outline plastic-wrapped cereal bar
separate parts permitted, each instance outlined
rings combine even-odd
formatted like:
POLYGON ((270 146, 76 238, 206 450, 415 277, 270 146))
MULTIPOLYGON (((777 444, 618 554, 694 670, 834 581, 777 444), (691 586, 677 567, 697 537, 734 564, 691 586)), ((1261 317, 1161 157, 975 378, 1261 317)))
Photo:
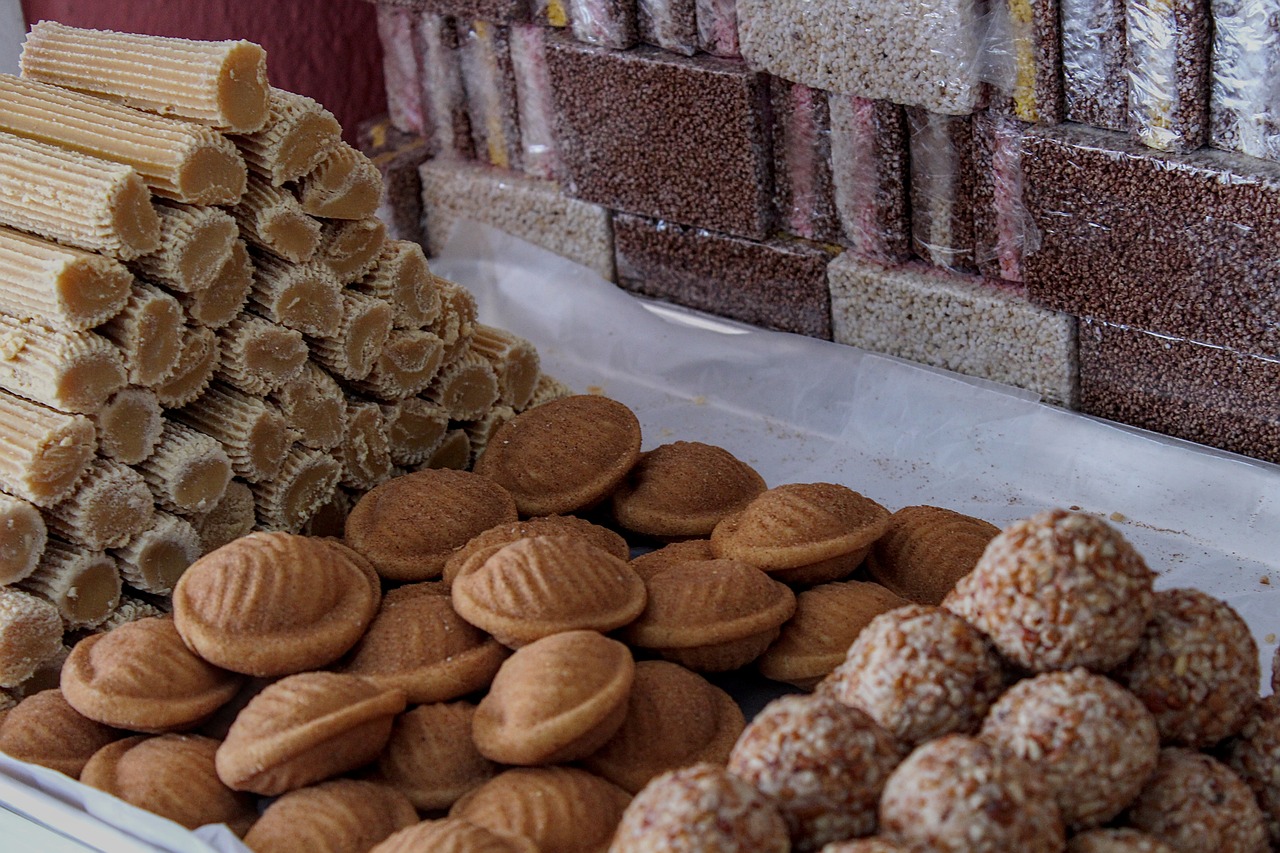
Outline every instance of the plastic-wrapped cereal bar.
POLYGON ((430 457, 422 467, 429 468, 467 469, 471 463, 472 456, 469 437, 464 428, 456 428, 448 431, 430 457))
POLYGON ((371 489, 392 476, 393 465, 390 455, 390 446, 385 419, 379 406, 375 403, 359 403, 353 402, 348 404, 346 438, 336 451, 342 466, 341 484, 345 486, 365 490, 371 489))
POLYGON ((47 528, 39 510, 25 500, 0 492, 0 527, 5 533, 0 539, 0 586, 15 583, 25 578, 34 570, 47 542, 47 528))
POLYGON ((416 48, 418 15, 414 10, 378 2, 376 10, 377 31, 382 48, 382 64, 389 116, 392 123, 397 129, 408 133, 423 134, 426 127, 419 54, 416 48))
POLYGON ((419 37, 422 49, 422 73, 430 132, 425 133, 433 152, 446 157, 470 158, 474 153, 463 78, 458 32, 453 18, 423 12, 419 20, 419 37))
POLYGON ((70 494, 97 449, 94 423, 84 416, 64 414, 0 390, 0 489, 42 507, 52 506, 70 494))
POLYGON ((255 502, 251 487, 241 480, 233 479, 219 502, 208 512, 188 519, 200 538, 202 552, 207 553, 235 539, 250 533, 256 525, 255 502))
POLYGON ((373 269, 352 287, 355 291, 385 300, 392 308, 395 328, 422 328, 436 321, 441 311, 441 296, 437 278, 431 273, 420 244, 399 240, 390 240, 385 243, 373 269))
POLYGON ((243 240, 237 239, 232 245, 228 259, 206 287, 193 293, 175 295, 191 322, 216 330, 221 329, 233 320, 241 311, 246 303, 253 280, 253 263, 243 240))
POLYGON ((698 30, 698 45, 700 49, 710 54, 723 57, 738 57, 740 53, 738 34, 737 0, 695 0, 696 21, 698 30))
POLYGON ((359 392, 379 400, 398 400, 415 396, 427 388, 440 370, 444 359, 444 344, 438 336, 428 331, 415 329, 396 329, 391 331, 373 367, 365 378, 352 382, 352 386, 359 392))
POLYGON ((448 413, 443 409, 421 398, 414 397, 381 406, 386 423, 392 461, 396 466, 415 467, 425 462, 438 446, 449 426, 448 413))
POLYGON ((118 605, 122 588, 121 574, 115 559, 104 552, 84 549, 52 538, 35 572, 22 582, 21 588, 46 600, 54 605, 67 628, 91 627, 105 620, 118 605))
POLYGON ((275 392, 272 399, 280 409, 291 429, 298 433, 297 440, 305 446, 328 451, 337 446, 345 435, 346 407, 342 390, 336 380, 315 363, 308 362, 301 373, 275 392))
POLYGON ((521 144, 515 76, 511 57, 509 29, 483 21, 474 21, 459 36, 462 79, 465 92, 473 143, 477 159, 500 168, 517 170, 521 169, 521 144))
POLYGON ((910 135, 910 194, 913 249, 916 255, 939 267, 968 272, 974 269, 973 210, 972 202, 973 170, 972 120, 968 117, 953 117, 910 108, 907 112, 910 135))
POLYGON ((37 322, 20 320, 0 314, 0 388, 60 410, 87 414, 98 411, 109 397, 127 384, 126 368, 121 354, 109 340, 93 332, 85 331, 70 332, 50 329, 37 322))
POLYGON ((150 112, 180 117, 232 132, 253 132, 267 120, 269 104, 265 50, 247 41, 201 41, 77 28, 42 20, 29 30, 20 59, 22 76, 88 93, 150 112))
POLYGON ((342 464, 328 453, 296 445, 286 456, 278 477, 273 480, 251 485, 254 496, 259 524, 269 529, 295 531, 321 506, 329 500, 337 487, 342 470, 342 464))
POLYGON ((788 233, 808 239, 831 243, 844 242, 836 207, 832 168, 832 134, 826 93, 776 78, 770 78, 773 119, 775 198, 781 226, 788 233))
POLYGON ((332 373, 347 380, 362 380, 373 368, 392 329, 392 308, 388 303, 373 296, 347 290, 342 293, 342 315, 338 330, 333 336, 312 338, 310 342, 312 359, 332 373))
POLYGON ((260 254, 255 257, 255 271, 249 301, 258 314, 287 328, 295 329, 308 335, 329 336, 337 333, 342 317, 342 285, 327 266, 318 262, 293 264, 268 254, 260 254))
POLYGON ((568 14, 564 0, 533 0, 532 18, 535 24, 553 27, 566 27, 569 23, 568 14))
POLYGON ((270 109, 268 119, 261 129, 250 134, 236 135, 234 139, 251 171, 263 177, 273 186, 277 187, 306 175, 322 162, 332 149, 341 143, 341 126, 333 114, 309 97, 272 87, 270 94, 270 109))
POLYGON ((153 388, 161 406, 172 409, 184 406, 198 399, 208 387, 213 378, 221 359, 221 342, 214 330, 201 326, 187 326, 183 332, 182 347, 176 367, 170 376, 162 383, 153 388))
POLYGON ((62 646, 63 624, 57 609, 50 603, 39 597, 15 588, 1 587, 0 592, 0 687, 14 687, 26 681, 44 662, 57 654, 62 646))
POLYGON ((1003 102, 997 102, 1001 112, 1011 113, 1019 119, 1031 123, 1056 124, 1064 119, 1064 100, 1061 70, 1061 46, 1059 0, 1008 0, 1007 10, 1009 32, 1007 46, 1012 55, 1011 84, 1005 87, 1003 102))
POLYGON ((429 156, 429 146, 419 137, 410 137, 392 130, 399 139, 398 144, 376 151, 370 148, 366 149, 380 173, 383 187, 379 200, 376 215, 385 224, 387 235, 394 239, 405 239, 420 243, 424 242, 421 182, 418 172, 421 165, 429 156))
POLYGON ((573 395, 574 391, 567 385, 560 380, 543 372, 539 378, 532 397, 524 408, 526 410, 550 401, 573 395))
POLYGON ((98 438, 98 451, 103 456, 128 465, 135 465, 149 456, 159 442, 163 424, 162 411, 157 395, 153 390, 136 386, 129 386, 117 392, 92 416, 98 438))
POLYGON ((169 595, 183 572, 203 554, 201 540, 192 524, 185 519, 165 512, 157 512, 153 524, 133 537, 126 545, 112 552, 119 561, 121 575, 134 589, 162 595, 169 595))
POLYGON ((636 10, 639 41, 692 57, 698 50, 698 30, 695 0, 636 0, 636 10))
POLYGON ((228 455, 235 475, 251 483, 272 479, 278 475, 284 457, 295 437, 284 416, 275 406, 226 385, 214 384, 198 400, 170 414, 173 419, 217 440, 228 455))
POLYGON ((1280 5, 1274 0, 1210 0, 1213 29, 1210 108, 1211 142, 1214 146, 1265 159, 1280 161, 1280 53, 1280 5))
POLYGON ((174 369, 181 351, 181 331, 183 327, 183 313, 181 305, 169 294, 146 282, 137 282, 133 286, 127 303, 119 313, 96 331, 114 343, 123 354, 130 383, 146 387, 156 385, 164 381, 174 369))
POLYGON ((159 220, 152 206, 150 192, 133 168, 36 141, 0 132, 0 223, 83 249, 98 251, 125 261, 158 249, 160 242, 159 220))
POLYGON ((242 236, 252 244, 298 264, 308 261, 315 255, 320 243, 321 224, 306 213, 292 192, 285 188, 275 187, 254 175, 249 179, 246 191, 240 203, 231 209, 240 227, 242 236))
POLYGON ((152 455, 137 466, 159 505, 172 512, 192 514, 210 510, 222 496, 232 475, 231 461, 219 441, 180 423, 165 421, 161 439, 152 455))
POLYGON ((480 419, 497 402, 498 396, 497 378, 490 363, 481 355, 465 350, 459 357, 444 366, 422 396, 429 401, 447 410, 452 420, 463 421, 480 419))
POLYGON ((301 333, 245 312, 219 332, 222 343, 222 359, 217 372, 217 377, 249 395, 260 396, 269 394, 300 373, 308 357, 308 346, 301 333))
POLYGON ((831 151, 835 204, 841 220, 845 240, 855 253, 888 263, 905 261, 911 255, 911 225, 908 201, 909 139, 905 113, 902 107, 893 103, 839 95, 828 95, 831 124, 831 151))
POLYGON ((498 403, 518 410, 526 407, 534 393, 540 374, 540 361, 536 348, 527 340, 508 331, 483 324, 477 324, 471 342, 471 351, 485 357, 493 367, 498 378, 499 396, 498 403))
POLYGON ((527 174, 544 179, 558 179, 562 170, 554 132, 554 109, 549 74, 546 62, 546 31, 543 27, 517 24, 510 27, 510 54, 515 79, 520 133, 522 170, 527 174))
POLYGON ((162 202, 156 205, 161 227, 161 244, 158 250, 135 259, 132 266, 143 277, 182 293, 190 293, 207 287, 229 259, 238 236, 236 221, 226 212, 214 207, 196 206, 162 202))
POLYGON ((0 226, 0 311, 16 318, 37 320, 49 327, 73 331, 87 329, 106 321, 120 311, 127 300, 133 279, 127 268, 115 260, 99 254, 63 246, 0 226))
POLYGON ((1066 118, 1070 121, 1116 131, 1126 130, 1128 121, 1128 82, 1125 33, 1126 25, 1124 0, 1059 0, 1061 33, 1061 54, 1066 118))
POLYGON ((1023 203, 1022 133, 1026 125, 1013 117, 986 111, 973 116, 974 183, 972 192, 976 264, 980 273, 991 278, 1022 282, 1022 254, 1036 248, 1036 231, 1023 203))
POLYGON ((354 502, 353 497, 344 489, 336 488, 329 500, 316 509, 304 524, 301 531, 303 535, 315 537, 333 537, 340 538, 344 535, 346 519, 354 502))
POLYGON ((382 191, 382 176, 376 165, 360 151, 345 143, 340 143, 312 170, 298 181, 298 197, 304 211, 310 215, 334 219, 359 220, 375 214, 382 191))
POLYGON ((471 457, 472 464, 482 455, 494 433, 504 424, 515 417, 516 413, 514 409, 504 405, 495 405, 482 418, 465 422, 463 427, 470 441, 471 457))
POLYGON ((1131 0, 1125 4, 1129 86, 1129 131, 1144 145, 1163 151, 1180 153, 1200 148, 1208 139, 1208 93, 1210 26, 1208 5, 1198 0, 1131 0))
POLYGON ((101 550, 118 547, 152 523, 154 512, 154 500, 142 475, 128 466, 113 460, 98 458, 89 466, 87 473, 69 497, 43 512, 48 531, 67 542, 93 550, 101 550))
POLYGON ((371 217, 363 220, 337 220, 326 222, 322 226, 321 245, 315 259, 328 265, 340 282, 345 285, 358 281, 372 271, 377 262, 387 238, 387 225, 379 218, 371 217))
POLYGON ((620 50, 625 50, 635 45, 638 39, 638 31, 636 13, 636 0, 564 0, 573 34, 580 41, 590 45, 620 50))
POLYGON ((247 167, 233 143, 223 135, 204 126, 145 113, 98 98, 28 79, 6 75, 0 77, 0 130, 54 144, 92 156, 132 166, 156 195, 194 204, 232 204, 238 199, 244 188, 247 167))

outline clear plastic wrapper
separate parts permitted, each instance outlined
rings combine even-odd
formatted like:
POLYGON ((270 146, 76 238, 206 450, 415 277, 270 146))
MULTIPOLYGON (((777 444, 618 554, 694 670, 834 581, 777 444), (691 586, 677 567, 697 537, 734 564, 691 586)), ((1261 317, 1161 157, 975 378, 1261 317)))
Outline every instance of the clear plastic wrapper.
POLYGON ((911 222, 908 199, 909 146, 906 118, 903 108, 890 102, 832 94, 828 96, 831 126, 831 152, 835 202, 847 244, 858 254, 888 263, 906 260, 911 254, 911 222))
POLYGON ((688 56, 694 55, 699 49, 699 44, 695 0, 636 0, 636 10, 639 40, 646 43, 688 56))
POLYGON ((1012 84, 994 104, 1021 120, 1032 123, 1055 124, 1064 119, 1064 104, 1059 0, 1007 0, 1007 4, 1000 10, 1006 15, 1013 72, 1011 76, 1012 84))
POLYGON ((573 34, 579 41, 590 45, 620 50, 628 49, 637 43, 638 33, 636 10, 636 0, 564 0, 573 34))
POLYGON ((1280 3, 1275 0, 1211 0, 1210 6, 1213 22, 1210 115, 1211 142, 1214 146, 1265 159, 1280 161, 1280 3))
POLYGON ((787 233, 808 239, 832 243, 844 242, 836 207, 835 190, 832 173, 832 135, 827 93, 798 84, 793 84, 775 77, 770 79, 773 132, 775 201, 780 226, 787 233))
POLYGON ((1126 36, 1128 47, 1129 102, 1129 130, 1142 144, 1158 150, 1177 153, 1191 151, 1203 145, 1208 139, 1208 97, 1210 26, 1209 7, 1201 0, 1130 0, 1126 4, 1126 36))
POLYGON ((383 68, 389 116, 395 128, 407 133, 422 134, 426 131, 425 114, 419 60, 415 47, 417 40, 415 31, 417 16, 412 10, 388 4, 377 4, 377 28, 383 56, 383 68))
POLYGON ((421 80, 429 123, 429 132, 425 134, 433 156, 453 156, 467 158, 474 156, 466 96, 463 84, 461 58, 457 28, 453 19, 424 12, 419 17, 417 31, 422 71, 421 80))
POLYGON ((1061 35, 1061 52, 1066 119, 1104 129, 1119 131, 1127 128, 1128 75, 1126 69, 1125 0, 1059 0, 1061 35))
POLYGON ((510 48, 509 29, 483 21, 474 21, 459 35, 462 76, 473 143, 477 158, 500 168, 517 170, 521 168, 521 144, 515 76, 510 48))
POLYGON ((515 80, 522 155, 521 160, 524 172, 538 178, 557 179, 562 171, 554 131, 553 99, 546 59, 546 28, 532 25, 513 25, 510 30, 510 56, 515 80))
POLYGON ((974 169, 971 118, 931 113, 918 108, 908 108, 906 112, 910 135, 910 197, 913 251, 917 256, 938 267, 960 271, 973 271, 974 265, 973 197, 974 169))
POLYGON ((987 111, 973 117, 974 170, 973 209, 976 266, 984 276, 1016 282, 1022 282, 1022 259, 1025 251, 1034 251, 1038 243, 1038 235, 1023 202, 1022 133, 1026 125, 1015 118, 987 111))
POLYGON ((713 55, 724 57, 740 57, 740 48, 738 34, 737 0, 695 0, 695 7, 700 49, 713 55))

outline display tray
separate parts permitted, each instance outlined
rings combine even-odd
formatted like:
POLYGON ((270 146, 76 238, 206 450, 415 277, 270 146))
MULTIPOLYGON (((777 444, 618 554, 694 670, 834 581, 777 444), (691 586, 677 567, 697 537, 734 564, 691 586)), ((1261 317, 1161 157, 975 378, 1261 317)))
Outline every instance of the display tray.
MULTIPOLYGON (((1074 508, 1109 519, 1158 572, 1157 588, 1194 586, 1229 602, 1246 619, 1260 647, 1264 684, 1269 684, 1280 616, 1280 467, 1041 404, 1032 394, 819 340, 751 328, 677 308, 635 299, 585 268, 492 229, 465 224, 431 266, 436 273, 465 285, 476 295, 482 321, 524 335, 538 347, 544 370, 581 392, 600 392, 628 404, 641 420, 645 450, 676 439, 719 444, 755 467, 771 487, 789 482, 837 481, 891 508, 928 503, 977 516, 1001 526, 1049 507, 1074 508)), ((116 850, 245 850, 224 828, 207 827, 194 834, 51 772, 0 756, 0 801, 15 813, 94 847, 116 850)), ((745 673, 729 681, 749 714, 781 688, 745 673)))

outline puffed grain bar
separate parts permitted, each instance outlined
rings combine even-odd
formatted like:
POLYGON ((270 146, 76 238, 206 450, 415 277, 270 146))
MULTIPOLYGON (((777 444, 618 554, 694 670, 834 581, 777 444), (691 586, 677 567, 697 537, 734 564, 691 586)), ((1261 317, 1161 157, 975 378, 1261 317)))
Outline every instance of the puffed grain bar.
POLYGON ((120 546, 153 522, 154 500, 142 475, 131 467, 114 460, 97 457, 89 467, 86 475, 67 498, 44 511, 44 518, 48 531, 66 542, 92 550, 103 550, 120 546))
POLYGON ((347 414, 347 437, 337 450, 337 455, 342 466, 341 484, 349 487, 368 491, 391 477, 393 468, 385 418, 377 403, 349 402, 347 414))
POLYGON ((445 468, 461 470, 468 468, 471 462, 471 455, 470 439, 466 432, 463 428, 456 428, 448 431, 423 467, 428 468, 445 468))
POLYGON ((420 244, 404 240, 387 240, 373 269, 358 282, 352 285, 353 289, 387 301, 393 309, 393 322, 396 328, 423 328, 436 321, 440 316, 442 296, 438 278, 431 273, 424 253, 420 244))
POLYGON ((377 262, 387 238, 387 225, 380 219, 371 217, 360 220, 333 220, 322 223, 321 242, 316 258, 327 264, 344 285, 358 281, 372 271, 377 262))
POLYGON ((417 467, 428 459, 442 440, 449 427, 448 413, 440 407, 420 398, 414 397, 381 406, 386 423, 392 462, 396 465, 404 467, 417 467))
POLYGON ((97 449, 94 423, 84 416, 63 413, 0 390, 0 489, 43 508, 51 506, 70 494, 97 449))
POLYGON ((56 607, 42 598, 14 587, 2 587, 0 591, 0 687, 11 688, 21 684, 31 677, 43 663, 57 655, 62 647, 63 623, 56 607))
POLYGON ((188 519, 199 536, 203 553, 208 553, 252 531, 256 524, 254 495, 247 483, 233 478, 222 498, 212 510, 188 519))
POLYGON ((138 281, 133 286, 125 307, 114 317, 96 330, 119 348, 124 357, 130 383, 146 387, 162 383, 173 371, 181 352, 181 335, 184 324, 182 308, 173 296, 146 282, 138 281))
POLYGON ((539 376, 533 395, 523 410, 528 410, 544 403, 570 396, 575 393, 568 385, 553 376, 544 373, 539 376))
POLYGON ((320 245, 321 224, 305 212, 295 196, 285 188, 273 186, 255 175, 250 177, 246 191, 239 204, 230 209, 240 227, 242 236, 253 245, 291 261, 300 263, 311 260, 320 245))
POLYGON ((447 410, 452 420, 463 421, 480 419, 495 403, 499 396, 497 378, 490 363, 480 355, 465 349, 460 356, 444 366, 422 396, 447 410))
POLYGON ((265 51, 258 45, 245 41, 201 41, 70 27, 51 21, 40 21, 29 30, 20 58, 22 76, 91 94, 149 112, 183 118, 230 132, 247 133, 257 131, 266 122, 270 103, 265 51))
POLYGON ((0 586, 18 582, 26 577, 34 570, 47 542, 47 528, 40 511, 29 502, 8 494, 0 492, 0 527, 4 532, 4 536, 0 537, 0 586))
POLYGON ((159 220, 151 202, 150 191, 133 168, 44 143, 0 132, 0 223, 78 248, 101 252, 125 261, 158 249, 160 242, 159 220))
POLYGON ((253 264, 244 241, 237 239, 233 244, 227 261, 208 286, 194 293, 175 295, 191 322, 216 330, 223 328, 238 316, 246 303, 253 278, 253 264))
POLYGON ((136 535, 124 546, 112 552, 119 561, 121 575, 134 589, 161 595, 169 594, 185 570, 203 554, 201 540, 192 524, 185 519, 166 512, 157 512, 152 525, 136 535))
POLYGON ((127 373, 122 355, 108 339, 89 331, 67 331, 50 329, 35 321, 21 320, 0 314, 0 387, 19 395, 62 411, 89 414, 98 411, 108 398, 127 384, 127 373))
POLYGON ((189 326, 183 331, 181 351, 175 369, 165 381, 154 388, 159 404, 165 408, 172 409, 185 406, 200 398, 211 382, 221 359, 221 341, 213 330, 202 326, 189 326))
POLYGON ((338 330, 343 319, 342 285, 326 265, 316 262, 295 265, 265 252, 254 255, 255 270, 248 300, 258 314, 283 326, 312 336, 333 336, 338 330))
POLYGON ((297 179, 314 169, 341 140, 341 126, 333 114, 309 97, 272 87, 270 91, 270 105, 267 120, 259 130, 250 134, 236 135, 234 139, 250 169, 265 178, 275 187, 297 179))
POLYGON ((295 439, 295 433, 288 425, 284 416, 275 406, 227 385, 215 383, 196 401, 169 415, 175 420, 216 439, 222 446, 230 460, 235 474, 250 483, 273 479, 278 474, 285 455, 295 439))
POLYGON ((348 220, 359 220, 373 215, 378 207, 383 187, 382 174, 371 159, 355 148, 342 142, 331 150, 319 164, 298 181, 298 198, 304 211, 312 216, 348 220))
POLYGON ((175 202, 159 202, 155 207, 160 220, 161 246, 154 252, 139 257, 132 262, 132 268, 143 277, 183 293, 195 292, 207 287, 229 259, 238 236, 238 225, 231 215, 216 207, 187 205, 175 202))
POLYGON ((260 524, 269 529, 295 531, 322 505, 328 501, 337 487, 342 469, 341 463, 333 456, 322 451, 296 445, 286 457, 278 477, 270 481, 251 485, 255 499, 257 516, 260 524))
POLYGON ((161 440, 152 454, 137 466, 151 490, 157 504, 169 511, 188 514, 208 511, 220 500, 232 475, 231 462, 222 445, 215 439, 177 422, 166 420, 162 430, 161 440))
POLYGON ((387 302, 352 290, 342 292, 342 317, 337 332, 331 337, 314 337, 310 339, 311 357, 334 375, 349 380, 364 379, 373 368, 392 329, 392 308, 387 302))
POLYGON ((397 400, 415 396, 427 388, 441 369, 444 356, 444 345, 438 336, 425 330, 409 329, 396 329, 391 331, 372 369, 365 378, 353 381, 350 385, 362 394, 383 401, 397 400))
POLYGON ((137 464, 150 455, 159 441, 163 424, 161 407, 156 394, 153 390, 137 386, 130 386, 116 392, 92 418, 97 432, 99 453, 103 456, 130 465, 137 464))
POLYGON ((221 133, 201 125, 146 113, 99 98, 29 79, 0 74, 0 130, 134 167, 153 193, 173 200, 203 205, 234 204, 243 192, 248 169, 235 145, 221 133))
POLYGON ((127 595, 122 595, 116 609, 96 627, 98 631, 105 632, 112 630, 130 622, 137 621, 141 619, 164 616, 166 612, 152 603, 127 595))
POLYGON ((128 298, 134 277, 123 264, 104 255, 64 246, 0 226, 0 311, 15 317, 37 320, 51 327, 75 331, 92 328, 109 319, 121 310, 128 298))
POLYGON ((335 379, 314 362, 308 361, 299 375, 285 384, 273 394, 272 399, 279 407, 290 427, 299 433, 298 441, 308 447, 329 451, 340 443, 345 435, 346 405, 342 390, 335 379))
POLYGON ((499 404, 494 406, 482 417, 478 419, 464 422, 462 427, 470 439, 471 460, 472 465, 482 455, 494 433, 504 424, 516 416, 516 411, 509 406, 499 404))
POLYGON ((308 356, 307 344, 301 333, 252 314, 243 313, 219 332, 222 343, 222 358, 216 376, 229 384, 250 395, 263 396, 271 393, 301 372, 308 356))
POLYGON ((105 552, 88 549, 52 538, 37 568, 19 587, 50 602, 57 610, 65 628, 71 629, 93 627, 105 620, 118 606, 122 589, 122 578, 116 559, 105 552))
POLYGON ((540 373, 540 361, 536 348, 526 339, 500 328, 477 323, 471 342, 471 351, 483 356, 492 366, 497 376, 500 404, 519 409, 526 407, 534 393, 540 373))

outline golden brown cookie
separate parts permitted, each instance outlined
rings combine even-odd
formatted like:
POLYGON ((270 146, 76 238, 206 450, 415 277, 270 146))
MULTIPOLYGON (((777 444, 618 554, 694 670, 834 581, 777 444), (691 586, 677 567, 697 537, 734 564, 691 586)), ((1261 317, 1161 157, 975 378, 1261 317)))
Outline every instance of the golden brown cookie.
POLYGON ((986 546, 999 532, 999 528, 983 520, 948 509, 924 505, 903 507, 890 516, 888 529, 874 544, 865 561, 866 570, 876 581, 913 603, 938 605, 959 579, 973 569, 986 546))
POLYGON ((718 557, 738 560, 755 566, 788 583, 817 584, 845 578, 857 568, 871 546, 887 528, 890 512, 878 503, 842 485, 827 483, 803 483, 778 486, 759 495, 741 511, 727 517, 717 525, 711 536, 713 549, 718 557))
POLYGON ((224 823, 237 835, 242 836, 258 816, 253 797, 232 790, 220 781, 214 765, 219 741, 196 735, 166 734, 158 736, 134 736, 103 746, 85 765, 80 778, 82 783, 106 792, 133 805, 174 821, 190 830, 208 824, 224 823))
POLYGON ((416 824, 419 816, 405 795, 388 786, 367 781, 336 779, 288 792, 269 804, 244 837, 245 844, 256 853, 309 853, 320 850, 348 853, 362 853, 397 831, 416 824))
POLYGON ((539 848, 531 841, 526 838, 497 833, 460 819, 445 818, 424 821, 396 833, 372 849, 369 853, 455 853, 539 853, 539 848))
POLYGON ((446 810, 463 795, 493 777, 499 770, 498 765, 481 755, 471 736, 476 706, 467 701, 421 705, 397 717, 387 744, 378 760, 377 778, 406 795, 415 807, 424 811, 446 810))
POLYGON ((173 592, 174 620, 184 641, 203 658, 224 668, 254 676, 276 676, 322 667, 343 655, 362 635, 379 607, 380 595, 377 578, 366 560, 335 540, 305 537, 281 532, 259 532, 242 537, 202 557, 185 572, 173 592))
POLYGON ((612 493, 639 459, 641 444, 641 427, 634 413, 623 404, 599 395, 576 395, 551 401, 522 413, 499 428, 474 466, 477 473, 493 478, 513 495, 522 516, 565 514, 593 507, 612 493))
POLYGON ((439 576, 449 555, 478 534, 496 525, 516 521, 518 517, 515 502, 510 494, 493 480, 471 472, 448 469, 424 469, 386 482, 367 492, 352 509, 346 521, 345 542, 369 559, 382 577, 396 581, 425 581, 439 576))
POLYGON ((629 564, 645 581, 663 569, 675 563, 706 561, 716 559, 709 539, 693 539, 684 541, 671 543, 636 557, 629 564))
POLYGON ((450 585, 466 563, 481 553, 490 554, 502 546, 523 538, 551 535, 564 535, 579 536, 623 561, 630 558, 630 548, 621 535, 605 527, 575 516, 558 516, 541 516, 515 522, 504 523, 482 532, 452 553, 446 561, 443 570, 443 580, 450 585))
POLYGON ((451 588, 453 605, 461 617, 514 648, 558 632, 581 629, 608 631, 630 623, 643 611, 646 599, 645 584, 627 563, 576 536, 540 536, 516 541, 497 550, 478 566, 473 563, 454 580, 451 588))
POLYGON ((124 736, 118 730, 84 717, 67 703, 60 690, 50 689, 27 696, 0 719, 0 751, 14 758, 53 769, 73 778, 78 778, 85 764, 100 748, 124 736))
POLYGON ((730 695, 701 676, 679 665, 665 661, 651 660, 637 663, 626 716, 621 727, 605 745, 582 761, 584 767, 635 795, 651 779, 664 772, 700 762, 724 765, 745 724, 743 712, 730 695))
POLYGON ((380 753, 390 735, 393 719, 406 707, 403 691, 384 690, 359 677, 325 672, 310 672, 289 676, 269 686, 251 700, 235 720, 217 754, 217 774, 230 788, 271 796, 306 786, 370 762, 380 753))
POLYGON ((125 624, 105 634, 90 635, 76 644, 63 667, 61 683, 65 700, 82 715, 106 725, 142 732, 180 731, 196 726, 234 696, 243 680, 240 676, 205 661, 187 648, 170 617, 150 617, 125 624))
POLYGON ((577 760, 591 754, 613 736, 625 718, 635 667, 629 648, 592 630, 559 632, 523 647, 504 663, 476 711, 472 731, 478 750, 489 759, 503 764, 522 765, 556 764, 577 760))
POLYGON ((611 507, 613 517, 625 530, 662 540, 674 540, 708 536, 721 519, 743 508, 767 487, 765 481, 753 468, 723 448, 699 442, 678 441, 658 446, 644 454, 612 496, 611 507))

